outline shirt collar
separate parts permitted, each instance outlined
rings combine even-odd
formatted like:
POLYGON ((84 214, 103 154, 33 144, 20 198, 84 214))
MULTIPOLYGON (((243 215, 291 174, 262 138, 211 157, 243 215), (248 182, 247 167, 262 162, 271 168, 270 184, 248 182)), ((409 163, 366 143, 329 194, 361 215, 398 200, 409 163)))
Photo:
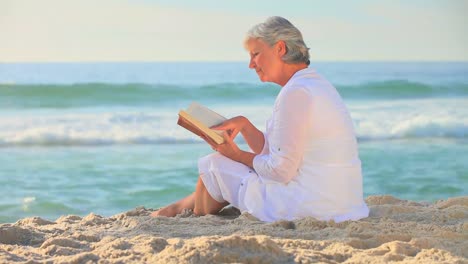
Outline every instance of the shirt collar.
POLYGON ((315 72, 315 70, 311 68, 305 68, 303 69, 302 69, 293 74, 294 75, 290 78, 292 79, 302 77, 304 77, 308 75, 316 73, 315 72))

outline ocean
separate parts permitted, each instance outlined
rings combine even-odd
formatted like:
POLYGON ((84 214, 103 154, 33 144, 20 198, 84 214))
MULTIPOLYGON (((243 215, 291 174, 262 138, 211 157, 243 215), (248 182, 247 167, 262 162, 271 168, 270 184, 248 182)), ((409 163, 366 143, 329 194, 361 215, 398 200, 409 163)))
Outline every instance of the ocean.
MULTIPOLYGON (((156 208, 181 198, 193 192, 197 177, 197 158, 212 152, 211 148, 198 138, 176 124, 178 111, 194 101, 204 104, 227 117, 245 115, 259 128, 263 129, 280 86, 260 82, 254 72, 248 69, 247 62, 149 62, 145 63, 0 63, 0 223, 13 222, 23 217, 38 216, 51 220, 65 214, 86 215, 91 212, 108 216, 140 206, 156 208)), ((351 113, 358 137, 360 157, 363 165, 364 195, 388 194, 404 199, 429 202, 450 197, 468 195, 468 62, 318 62, 310 65, 337 87, 351 113)), ((239 139, 238 144, 246 150, 246 143, 239 139)))

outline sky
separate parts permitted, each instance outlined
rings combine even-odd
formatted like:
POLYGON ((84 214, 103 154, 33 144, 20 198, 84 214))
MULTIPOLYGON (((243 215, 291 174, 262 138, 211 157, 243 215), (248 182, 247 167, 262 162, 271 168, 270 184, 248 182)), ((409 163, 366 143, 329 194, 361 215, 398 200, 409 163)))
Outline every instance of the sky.
POLYGON ((325 1, 313 0, 280 1, 270 0, 238 0, 234 1, 204 0, 190 1, 160 0, 0 0, 0 62, 102 62, 125 61, 245 61, 249 57, 243 46, 244 34, 254 25, 262 22, 270 16, 283 16, 292 22, 302 33, 313 61, 468 61, 468 0, 414 0, 410 1, 388 0, 353 0, 347 1, 329 0, 325 1))

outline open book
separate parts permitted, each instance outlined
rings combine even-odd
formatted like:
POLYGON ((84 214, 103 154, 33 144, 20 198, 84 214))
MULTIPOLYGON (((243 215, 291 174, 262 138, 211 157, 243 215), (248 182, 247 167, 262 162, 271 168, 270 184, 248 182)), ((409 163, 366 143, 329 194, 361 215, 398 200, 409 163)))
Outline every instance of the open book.
POLYGON ((180 110, 177 124, 185 128, 195 134, 201 136, 205 136, 210 138, 218 144, 221 144, 225 141, 222 135, 223 131, 210 129, 211 126, 217 125, 223 122, 227 119, 219 114, 193 101, 187 110, 180 110))

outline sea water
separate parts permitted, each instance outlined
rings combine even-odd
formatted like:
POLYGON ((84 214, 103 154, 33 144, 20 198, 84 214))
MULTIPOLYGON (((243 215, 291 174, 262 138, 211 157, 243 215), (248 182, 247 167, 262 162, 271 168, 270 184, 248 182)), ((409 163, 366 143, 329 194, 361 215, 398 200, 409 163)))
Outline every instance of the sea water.
MULTIPOLYGON (((197 101, 228 117, 244 114, 259 128, 263 130, 280 86, 262 83, 245 62, 175 63, 0 63, 0 222, 13 222, 22 217, 37 216, 52 220, 64 214, 85 215, 91 212, 107 216, 140 206, 156 208, 181 198, 193 192, 197 177, 197 159, 212 152, 207 144, 176 124, 178 111, 193 101, 197 101)), ((337 87, 351 113, 359 142, 359 151, 363 166, 364 195, 388 194, 418 201, 430 201, 468 194, 468 63, 446 62, 345 62, 323 62, 310 65, 337 87)), ((238 139, 241 148, 247 149, 246 143, 238 139)))

